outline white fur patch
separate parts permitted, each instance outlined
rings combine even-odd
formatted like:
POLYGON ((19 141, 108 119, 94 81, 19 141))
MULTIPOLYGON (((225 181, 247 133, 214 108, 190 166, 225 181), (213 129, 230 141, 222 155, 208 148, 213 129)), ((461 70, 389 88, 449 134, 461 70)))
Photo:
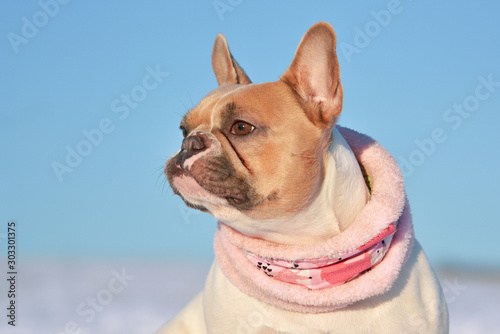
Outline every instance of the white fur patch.
POLYGON ((213 151, 213 147, 209 147, 201 152, 194 155, 184 161, 184 166, 183 164, 184 169, 189 170, 195 161, 202 157, 207 155, 208 154, 212 151, 213 151))
POLYGON ((197 205, 201 205, 206 207, 216 205, 226 204, 226 200, 215 195, 211 193, 198 184, 196 180, 192 177, 185 175, 181 175, 183 176, 175 177, 173 181, 174 185, 184 198, 192 204, 197 205))

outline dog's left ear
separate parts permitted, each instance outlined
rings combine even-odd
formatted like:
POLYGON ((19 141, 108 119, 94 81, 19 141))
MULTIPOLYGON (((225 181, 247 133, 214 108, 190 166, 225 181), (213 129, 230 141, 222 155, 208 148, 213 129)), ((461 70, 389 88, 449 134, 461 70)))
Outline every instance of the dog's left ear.
POLYGON ((212 66, 217 79, 218 85, 220 86, 228 84, 250 84, 251 80, 249 78, 233 57, 229 49, 224 35, 218 33, 214 46, 212 56, 212 66))
POLYGON ((302 39, 299 45, 294 58, 290 66, 280 79, 292 87, 304 102, 305 109, 309 117, 313 123, 323 128, 328 128, 333 127, 342 110, 343 92, 340 80, 340 75, 338 62, 335 50, 336 44, 336 37, 333 29, 330 24, 323 22, 319 22, 311 27, 306 33, 302 39))

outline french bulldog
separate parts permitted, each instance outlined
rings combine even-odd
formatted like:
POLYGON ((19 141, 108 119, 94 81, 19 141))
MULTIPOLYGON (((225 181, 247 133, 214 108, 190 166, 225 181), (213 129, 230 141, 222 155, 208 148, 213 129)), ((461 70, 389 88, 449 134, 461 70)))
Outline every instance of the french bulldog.
MULTIPOLYGON (((419 243, 413 240, 411 220, 402 181, 386 172, 373 172, 376 178, 370 181, 370 171, 361 162, 371 149, 382 150, 348 129, 336 125, 342 110, 343 92, 335 47, 337 38, 329 23, 320 22, 311 27, 301 40, 292 63, 278 81, 253 84, 231 54, 224 35, 218 34, 212 53, 212 65, 219 87, 210 93, 182 118, 180 125, 184 137, 180 150, 166 162, 165 173, 174 193, 180 196, 188 206, 209 213, 218 219, 220 236, 216 238, 216 258, 209 273, 204 290, 175 317, 165 324, 158 333, 448 333, 448 316, 446 302, 438 281, 419 243), (306 280, 285 278, 276 272, 304 274, 293 270, 312 259, 289 260, 296 254, 316 254, 317 249, 325 249, 326 245, 339 245, 352 259, 324 257, 335 273, 342 273, 342 282, 325 276, 323 265, 307 271, 306 280), (375 199, 391 181, 399 195, 394 224, 381 223, 375 208, 383 212, 390 201, 375 199), (362 257, 368 266, 360 266, 352 257, 362 257), (312 273, 316 270, 321 271, 315 284, 312 273), (371 229, 372 218, 374 235, 365 232, 371 229), (284 260, 291 268, 279 266, 284 260), (265 254, 268 248, 278 253, 265 254)), ((396 163, 384 155, 377 168, 396 163)))

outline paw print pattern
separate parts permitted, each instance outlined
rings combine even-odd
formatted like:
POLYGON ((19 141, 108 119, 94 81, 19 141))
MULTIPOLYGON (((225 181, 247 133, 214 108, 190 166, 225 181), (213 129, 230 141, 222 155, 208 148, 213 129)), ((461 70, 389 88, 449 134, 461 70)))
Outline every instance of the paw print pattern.
POLYGON ((269 258, 263 258, 249 252, 245 252, 247 259, 268 276, 280 281, 287 283, 300 285, 310 290, 326 288, 343 284, 361 275, 382 261, 389 248, 396 229, 395 224, 391 223, 388 227, 377 236, 362 246, 353 250, 319 258, 311 259, 290 260, 269 258))
POLYGON ((257 268, 259 269, 263 269, 264 273, 269 276, 272 277, 274 276, 271 274, 270 273, 272 272, 272 268, 270 268, 270 263, 267 263, 266 261, 266 265, 263 265, 263 263, 259 261, 258 263, 257 261, 257 268))

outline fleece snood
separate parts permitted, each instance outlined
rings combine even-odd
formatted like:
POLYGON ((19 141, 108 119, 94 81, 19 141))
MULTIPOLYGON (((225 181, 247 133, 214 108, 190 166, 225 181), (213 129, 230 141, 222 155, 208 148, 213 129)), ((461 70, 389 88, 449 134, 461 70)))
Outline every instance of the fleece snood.
POLYGON ((354 153, 359 163, 371 178, 371 198, 350 227, 339 234, 327 240, 311 246, 285 245, 246 236, 219 221, 214 241, 216 261, 229 281, 246 294, 281 309, 306 313, 330 312, 367 298, 387 292, 392 286, 409 255, 413 244, 413 227, 409 204, 406 198, 402 174, 394 158, 378 143, 369 137, 349 129, 337 126, 354 153), (315 290, 299 285, 281 281, 267 275, 247 258, 248 252, 262 259, 277 259, 294 263, 310 259, 331 258, 339 254, 349 253, 361 248, 375 239, 392 225, 397 226, 390 245, 382 260, 368 270, 361 273, 345 283, 315 290))

